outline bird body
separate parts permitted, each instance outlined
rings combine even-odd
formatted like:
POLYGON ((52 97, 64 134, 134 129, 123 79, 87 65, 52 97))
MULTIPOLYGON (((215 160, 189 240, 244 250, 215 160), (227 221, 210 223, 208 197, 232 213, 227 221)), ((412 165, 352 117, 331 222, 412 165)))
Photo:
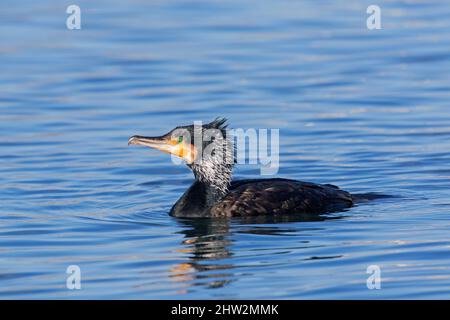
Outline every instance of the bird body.
POLYGON ((191 186, 175 204, 170 211, 170 215, 178 217, 227 217, 250 216, 267 215, 321 213, 337 211, 353 206, 353 198, 348 192, 344 191, 333 185, 324 185, 287 179, 260 179, 238 180, 232 182, 227 193, 216 202, 211 195, 214 191, 208 190, 208 186, 197 181, 191 186))

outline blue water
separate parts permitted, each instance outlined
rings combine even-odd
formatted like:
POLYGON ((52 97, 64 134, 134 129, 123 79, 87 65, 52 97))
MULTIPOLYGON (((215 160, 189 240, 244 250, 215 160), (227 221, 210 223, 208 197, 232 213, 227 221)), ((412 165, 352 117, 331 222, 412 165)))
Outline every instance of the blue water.
MULTIPOLYGON (((160 1, 76 0, 82 11, 82 30, 66 30, 66 2, 57 1, 1 1, 0 13, 0 299, 60 298, 67 299, 113 298, 238 299, 242 298, 307 299, 450 298, 450 7, 447 1, 376 1, 381 8, 382 30, 368 30, 366 8, 374 1, 236 1, 160 1), (234 128, 280 128, 280 168, 277 176, 338 185, 351 192, 376 192, 398 196, 360 204, 344 212, 316 217, 275 220, 184 220, 168 216, 168 210, 192 181, 192 174, 186 167, 173 165, 169 156, 146 148, 127 148, 127 140, 133 134, 156 135, 195 120, 209 121, 217 116, 226 116, 234 128), (71 264, 81 268, 81 290, 68 290, 66 269, 71 264), (381 289, 369 290, 366 284, 370 264, 381 269, 381 289)), ((260 177, 258 166, 238 165, 235 178, 260 177)))

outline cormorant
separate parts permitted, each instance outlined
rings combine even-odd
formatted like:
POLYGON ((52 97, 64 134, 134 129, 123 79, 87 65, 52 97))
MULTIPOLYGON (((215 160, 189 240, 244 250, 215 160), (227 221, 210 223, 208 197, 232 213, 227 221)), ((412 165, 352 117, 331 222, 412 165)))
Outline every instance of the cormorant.
POLYGON ((169 214, 178 217, 218 217, 253 216, 291 214, 317 214, 338 211, 352 206, 355 200, 364 198, 357 195, 353 195, 330 184, 318 184, 287 179, 276 178, 268 179, 251 179, 231 181, 232 171, 234 163, 234 150, 231 140, 227 135, 227 126, 225 118, 218 118, 210 123, 203 125, 193 125, 177 127, 164 135, 156 137, 133 136, 128 140, 129 145, 142 145, 175 155, 185 160, 187 165, 194 172, 195 180, 189 188, 173 206, 169 214), (196 135, 201 137, 201 143, 194 143, 196 135))

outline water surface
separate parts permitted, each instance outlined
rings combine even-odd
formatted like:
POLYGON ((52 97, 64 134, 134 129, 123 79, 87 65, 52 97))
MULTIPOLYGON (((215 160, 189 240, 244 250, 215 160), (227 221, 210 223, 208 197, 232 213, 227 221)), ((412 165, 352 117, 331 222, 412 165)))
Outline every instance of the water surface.
MULTIPOLYGON (((60 298, 69 299, 110 298, 238 299, 249 298, 312 299, 449 298, 450 284, 450 19, 450 7, 446 1, 377 1, 382 11, 382 30, 366 29, 366 8, 372 1, 130 1, 76 1, 82 11, 82 30, 66 30, 66 4, 59 1, 3 1, 0 9, 0 299, 60 298), (234 128, 280 128, 280 177, 335 184, 351 192, 379 192, 399 197, 361 204, 344 212, 316 217, 294 217, 275 220, 186 220, 169 217, 168 210, 193 180, 187 167, 173 165, 169 156, 143 148, 127 148, 127 139, 133 134, 161 134, 178 125, 198 120, 208 121, 218 116, 226 116, 234 128), (66 289, 67 266, 78 265, 82 271, 82 290, 66 289), (381 267, 381 290, 369 290, 366 285, 369 265, 381 267)), ((235 173, 236 178, 260 177, 258 166, 239 165, 235 173)))

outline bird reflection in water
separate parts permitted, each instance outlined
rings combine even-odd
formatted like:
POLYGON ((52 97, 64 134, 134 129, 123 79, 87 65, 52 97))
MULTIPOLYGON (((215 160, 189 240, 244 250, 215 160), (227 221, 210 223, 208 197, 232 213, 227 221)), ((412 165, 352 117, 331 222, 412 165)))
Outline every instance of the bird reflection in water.
POLYGON ((170 271, 170 275, 172 279, 178 282, 190 282, 194 285, 199 285, 211 288, 221 287, 232 281, 233 273, 225 271, 233 268, 232 264, 223 263, 223 261, 230 257, 232 253, 230 249, 232 242, 230 239, 230 223, 225 219, 177 219, 179 223, 186 229, 180 232, 186 236, 182 243, 183 247, 177 250, 179 252, 188 253, 189 257, 187 262, 181 263, 174 266, 170 271))
POLYGON ((229 263, 234 253, 232 248, 233 242, 233 233, 238 233, 270 235, 285 235, 289 233, 297 233, 301 230, 297 224, 284 224, 288 222, 314 222, 343 218, 345 215, 303 215, 262 216, 237 218, 233 219, 196 219, 174 218, 185 229, 179 233, 186 235, 181 243, 182 247, 176 251, 188 254, 188 260, 173 266, 170 270, 170 278, 174 281, 186 284, 186 288, 181 290, 177 294, 186 294, 191 286, 200 286, 210 288, 219 288, 239 279, 232 270, 239 266, 229 263))

